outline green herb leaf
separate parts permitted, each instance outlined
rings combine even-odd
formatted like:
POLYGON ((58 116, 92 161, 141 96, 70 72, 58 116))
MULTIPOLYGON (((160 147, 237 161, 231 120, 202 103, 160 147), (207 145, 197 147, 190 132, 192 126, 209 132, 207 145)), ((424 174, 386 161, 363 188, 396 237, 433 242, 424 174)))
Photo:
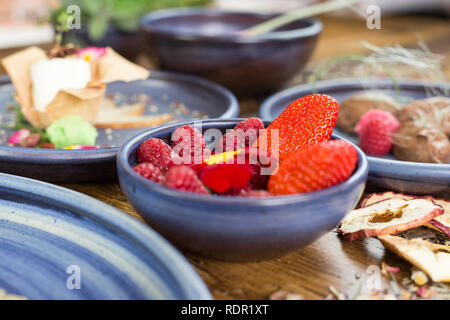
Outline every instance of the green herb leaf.
POLYGON ((109 19, 106 17, 98 16, 97 18, 90 21, 87 27, 88 35, 90 39, 96 41, 102 39, 105 34, 108 28, 109 23, 109 19))
POLYGON ((97 15, 102 8, 105 3, 105 1, 97 0, 81 0, 80 4, 80 8, 85 11, 88 15, 92 16, 92 17, 97 15))
POLYGON ((139 21, 131 19, 126 19, 122 20, 115 20, 114 23, 119 30, 127 32, 134 32, 138 30, 139 28, 139 21))

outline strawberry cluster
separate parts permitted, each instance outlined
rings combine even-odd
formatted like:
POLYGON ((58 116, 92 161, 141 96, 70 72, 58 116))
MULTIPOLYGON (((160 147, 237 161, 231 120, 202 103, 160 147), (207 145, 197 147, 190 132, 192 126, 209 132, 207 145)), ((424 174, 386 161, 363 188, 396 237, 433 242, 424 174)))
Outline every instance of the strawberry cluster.
POLYGON ((155 182, 180 191, 197 193, 247 197, 263 197, 316 191, 343 182, 351 176, 357 163, 357 156, 355 148, 345 141, 329 141, 339 110, 339 105, 333 98, 323 95, 312 95, 293 101, 269 127, 265 128, 263 122, 257 118, 250 118, 237 124, 234 129, 230 130, 216 143, 214 152, 209 149, 200 132, 194 128, 186 125, 176 129, 172 135, 171 147, 161 139, 151 138, 143 142, 137 150, 138 165, 134 166, 134 171, 145 178, 155 182), (273 139, 278 134, 279 140, 273 139))

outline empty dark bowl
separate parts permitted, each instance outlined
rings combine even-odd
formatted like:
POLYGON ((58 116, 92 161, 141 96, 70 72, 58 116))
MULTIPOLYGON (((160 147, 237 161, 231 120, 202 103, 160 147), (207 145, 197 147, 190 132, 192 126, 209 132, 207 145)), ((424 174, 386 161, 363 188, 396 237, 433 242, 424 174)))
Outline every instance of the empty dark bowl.
POLYGON ((238 32, 273 17, 273 15, 253 13, 192 8, 190 9, 174 9, 158 11, 145 16, 141 21, 141 29, 148 45, 146 51, 152 60, 159 68, 194 74, 215 81, 227 87, 239 96, 249 96, 266 95, 278 89, 288 80, 299 71, 308 60, 312 53, 322 28, 321 21, 314 19, 305 19, 291 23, 275 31, 254 38, 243 38, 238 32))
POLYGON ((63 44, 70 43, 74 43, 82 47, 92 46, 103 47, 110 47, 129 60, 133 60, 141 53, 142 49, 141 45, 142 41, 141 34, 138 32, 127 32, 119 30, 113 26, 109 26, 103 37, 98 40, 93 40, 89 38, 86 25, 82 25, 80 29, 75 29, 67 31, 63 33, 63 44))
MULTIPOLYGON (((157 137, 169 142, 172 132, 183 124, 194 125, 191 121, 148 131, 131 139, 121 148, 117 160, 118 175, 121 187, 128 199, 141 216, 154 228, 173 243, 204 256, 231 261, 252 261, 276 257, 297 249, 310 243, 334 228, 357 203, 364 189, 368 171, 367 159, 360 149, 356 147, 359 159, 357 169, 348 180, 338 185, 317 192, 285 196, 275 196, 267 198, 251 198, 196 194, 178 191, 150 181, 135 173, 132 168, 136 163, 136 152, 139 145, 149 137, 157 137)), ((200 130, 204 131, 211 128, 220 129, 223 133, 227 129, 233 128, 241 119, 212 119, 202 121, 200 130)))

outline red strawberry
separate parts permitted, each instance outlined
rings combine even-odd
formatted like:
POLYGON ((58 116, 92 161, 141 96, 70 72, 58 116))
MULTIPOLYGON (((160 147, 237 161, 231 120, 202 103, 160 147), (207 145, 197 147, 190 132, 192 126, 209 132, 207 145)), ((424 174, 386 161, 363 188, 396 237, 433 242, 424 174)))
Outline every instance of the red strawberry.
POLYGON ((317 144, 306 149, 298 151, 287 158, 281 163, 277 172, 269 178, 268 187, 268 191, 275 195, 280 195, 301 193, 314 191, 330 187, 340 183, 348 179, 354 171, 357 161, 357 153, 355 148, 349 143, 342 140, 335 140, 317 144))
POLYGON ((233 130, 229 130, 216 145, 217 147, 216 152, 222 153, 220 152, 234 151, 252 145, 259 136, 260 130, 264 129, 264 124, 261 119, 257 118, 249 118, 237 124, 233 130), (222 149, 219 147, 222 146, 222 149))
POLYGON ((170 168, 166 174, 166 186, 180 191, 197 193, 202 194, 209 194, 208 190, 207 190, 203 184, 199 179, 196 173, 191 167, 181 165, 170 168))
POLYGON ((287 157, 297 151, 304 149, 321 142, 329 140, 332 132, 336 123, 339 111, 339 105, 337 101, 327 95, 317 94, 306 96, 295 101, 288 105, 286 109, 268 126, 266 131, 258 139, 258 145, 261 150, 266 150, 268 154, 276 156, 282 161, 287 157), (274 145, 272 145, 272 135, 276 134, 274 130, 278 130, 278 141, 274 140, 274 145), (279 142, 278 149, 276 143, 279 142))
POLYGON ((391 136, 394 132, 400 128, 400 123, 394 115, 386 111, 374 109, 364 114, 360 119, 354 130, 359 134, 360 143, 359 144, 362 150, 368 154, 375 155, 384 155, 390 152, 392 147, 391 136))
POLYGON ((250 164, 218 163, 206 166, 202 170, 200 176, 201 179, 204 184, 215 192, 221 194, 230 193, 231 189, 233 194, 238 190, 248 187, 250 179, 254 173, 250 164))
POLYGON ((172 137, 172 148, 174 152, 182 158, 182 163, 188 165, 201 163, 205 159, 209 158, 210 154, 210 150, 206 144, 200 131, 197 129, 187 125, 178 128, 173 132, 172 137))
POLYGON ((161 170, 150 163, 140 163, 133 168, 134 171, 143 177, 154 182, 163 184, 165 181, 165 177, 161 170))
POLYGON ((172 151, 169 145, 166 144, 163 140, 156 138, 150 138, 139 145, 137 150, 137 154, 138 162, 141 163, 147 162, 152 164, 156 167, 160 169, 163 173, 167 171, 171 162, 177 157, 172 151))

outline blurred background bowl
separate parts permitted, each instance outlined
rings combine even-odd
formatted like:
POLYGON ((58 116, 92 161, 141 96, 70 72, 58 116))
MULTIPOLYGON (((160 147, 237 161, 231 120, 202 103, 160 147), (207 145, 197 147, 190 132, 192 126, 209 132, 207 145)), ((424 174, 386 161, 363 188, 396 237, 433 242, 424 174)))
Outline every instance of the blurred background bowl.
MULTIPOLYGON (((358 147, 358 165, 354 173, 347 181, 329 188, 314 192, 295 195, 260 198, 236 197, 198 194, 178 191, 150 181, 135 173, 132 168, 136 163, 136 152, 139 145, 150 137, 160 138, 169 143, 173 131, 184 124, 194 125, 193 121, 148 131, 131 139, 121 148, 117 160, 118 174, 122 190, 138 213, 154 228, 173 243, 200 255, 228 261, 253 261, 277 257, 302 247, 314 241, 327 232, 331 231, 357 203, 363 192, 368 171, 367 159, 358 147)), ((200 130, 204 131, 215 127, 223 132, 233 127, 243 119, 212 119, 202 121, 201 128, 196 126, 200 130)))
POLYGON ((227 11, 212 9, 191 8, 187 9, 173 9, 157 11, 144 16, 141 21, 141 29, 148 47, 146 51, 152 61, 158 68, 194 74, 215 81, 227 87, 240 97, 268 95, 278 89, 301 69, 311 56, 322 28, 321 22, 316 19, 305 19, 291 23, 275 31, 256 37, 246 38, 236 33, 266 20, 274 16, 273 14, 227 11))

